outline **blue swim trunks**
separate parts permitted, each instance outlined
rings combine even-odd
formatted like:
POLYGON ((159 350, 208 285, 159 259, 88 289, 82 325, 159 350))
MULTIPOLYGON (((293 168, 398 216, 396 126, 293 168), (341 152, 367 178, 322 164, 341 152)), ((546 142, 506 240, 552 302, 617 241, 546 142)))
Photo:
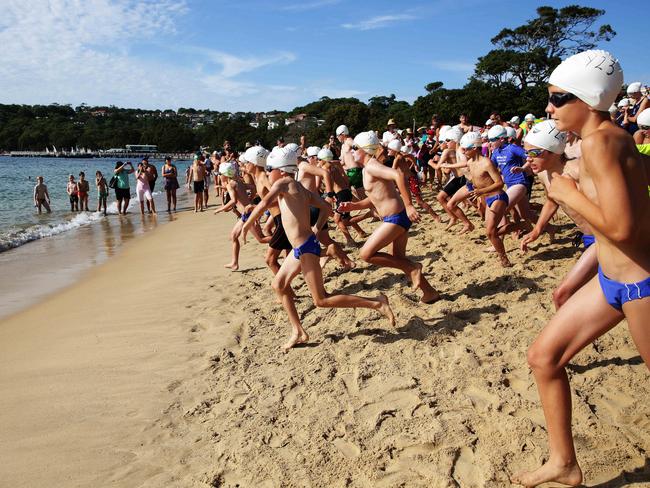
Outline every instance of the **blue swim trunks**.
POLYGON ((300 259, 301 255, 310 253, 320 257, 321 252, 321 248, 320 243, 314 234, 311 234, 309 238, 302 244, 298 247, 293 249, 295 259, 300 259))
POLYGON ((595 243, 595 236, 591 235, 587 235, 583 234, 581 238, 583 245, 585 250, 595 243))
POLYGON ((474 190, 474 187, 472 182, 466 182, 466 186, 467 190, 471 192, 472 191, 474 190))
POLYGON ((622 305, 627 302, 644 298, 650 296, 650 277, 640 282, 628 284, 617 282, 608 278, 603 272, 599 264, 598 273, 599 283, 607 301, 612 307, 620 311, 622 310, 622 305))
POLYGON ((509 199, 508 194, 502 191, 499 194, 488 197, 486 197, 486 204, 489 209, 495 201, 504 201, 508 206, 509 202, 509 199))
POLYGON ((251 214, 251 212, 249 212, 241 215, 241 221, 245 223, 247 221, 251 214))
POLYGON ((387 216, 382 218, 383 222, 391 223, 398 225, 402 227, 408 231, 412 224, 412 223, 407 214, 404 208, 400 213, 387 216))

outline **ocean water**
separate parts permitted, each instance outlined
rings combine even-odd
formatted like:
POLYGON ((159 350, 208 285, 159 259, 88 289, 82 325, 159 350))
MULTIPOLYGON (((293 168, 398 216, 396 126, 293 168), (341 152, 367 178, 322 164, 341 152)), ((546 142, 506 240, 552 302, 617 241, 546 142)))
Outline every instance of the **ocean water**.
MULTIPOLYGON (((135 196, 135 177, 131 174, 132 197, 126 217, 118 215, 113 190, 108 194, 108 216, 93 211, 97 205, 97 192, 94 185, 95 171, 100 170, 108 181, 112 175, 116 160, 110 159, 20 158, 0 157, 0 268, 3 277, 0 281, 0 318, 20 310, 65 286, 72 284, 83 272, 107 259, 118 251, 120 246, 128 240, 175 219, 175 213, 166 213, 166 197, 164 193, 162 176, 157 181, 154 195, 158 216, 140 215, 139 204, 135 196), (84 171, 90 183, 89 212, 71 212, 66 187, 69 175, 73 173, 76 181, 80 171, 84 171), (33 191, 37 176, 43 176, 50 195, 52 212, 39 214, 33 204, 33 191)), ((182 186, 177 192, 179 212, 190 208, 190 193, 182 186)), ((179 183, 183 183, 185 171, 191 161, 174 161, 180 176, 179 183)), ((164 161, 152 160, 159 171, 164 161)), ((210 203, 214 203, 212 190, 210 203)))
MULTIPOLYGON (((66 187, 69 175, 73 174, 77 181, 79 172, 83 171, 90 183, 89 210, 95 210, 97 205, 97 193, 94 184, 96 170, 102 171, 107 181, 111 178, 116 160, 103 158, 90 159, 42 158, 22 158, 0 157, 0 252, 20 246, 34 240, 50 237, 61 233, 70 232, 80 227, 96 223, 105 217, 95 212, 71 212, 66 187), (39 215, 33 205, 33 191, 37 176, 43 176, 51 199, 52 214, 43 213, 39 215)), ((158 178, 156 186, 156 208, 166 210, 166 200, 162 194, 162 177, 158 178)), ((117 215, 117 210, 112 190, 108 199, 108 214, 117 215)), ((182 182, 184 173, 191 161, 175 161, 182 182)), ((128 210, 138 212, 138 201, 132 197, 128 210)), ((135 197, 135 177, 131 175, 132 196, 135 197)), ((152 161, 160 171, 163 161, 152 161)), ((177 194, 183 194, 182 188, 177 194)))

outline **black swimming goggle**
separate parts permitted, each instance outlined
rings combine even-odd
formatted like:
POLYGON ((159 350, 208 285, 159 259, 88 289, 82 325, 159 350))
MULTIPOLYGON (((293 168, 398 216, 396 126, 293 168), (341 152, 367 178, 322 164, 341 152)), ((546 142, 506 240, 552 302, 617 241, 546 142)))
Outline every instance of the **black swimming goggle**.
POLYGON ((548 98, 548 102, 554 106, 554 107, 559 108, 563 106, 567 103, 573 100, 577 99, 577 96, 571 93, 567 93, 551 92, 548 98))

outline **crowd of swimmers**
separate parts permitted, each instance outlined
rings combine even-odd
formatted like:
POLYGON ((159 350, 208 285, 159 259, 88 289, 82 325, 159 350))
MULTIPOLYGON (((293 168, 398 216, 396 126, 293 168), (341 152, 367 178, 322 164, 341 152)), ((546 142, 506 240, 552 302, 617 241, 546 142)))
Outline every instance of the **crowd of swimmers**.
POLYGON ((444 126, 436 116, 429 127, 399 131, 392 119, 383 135, 370 130, 353 136, 344 124, 337 128, 335 136, 321 146, 279 142, 270 152, 257 144, 225 160, 197 155, 191 171, 197 196, 196 212, 205 208, 200 199, 207 160, 212 158, 215 185, 223 203, 215 212, 233 212, 237 218, 230 234, 232 253, 228 268, 238 270, 240 247, 251 234, 264 248, 264 259, 273 276, 271 285, 288 316, 291 332, 283 347, 286 351, 309 340, 296 309, 292 281, 301 272, 316 307, 373 308, 395 326, 395 319, 386 295, 354 296, 324 289, 322 265, 331 258, 345 269, 355 265, 347 251, 358 247, 358 258, 372 265, 400 270, 420 294, 423 305, 435 303, 441 295, 428 280, 421 264, 408 257, 407 245, 410 227, 422 219, 417 208, 450 231, 458 224, 460 233, 471 232, 479 218, 500 266, 511 266, 502 240, 506 234, 518 239, 523 252, 544 233, 555 233, 551 220, 559 208, 575 223, 585 250, 552 294, 556 313, 528 350, 528 361, 534 374, 546 418, 550 449, 548 460, 537 470, 512 475, 513 483, 532 487, 550 480, 576 487, 584 479, 577 461, 571 427, 571 397, 565 366, 578 352, 626 318, 630 333, 646 365, 650 367, 650 184, 650 158, 643 154, 650 145, 650 112, 646 90, 638 83, 629 84, 627 104, 616 104, 623 85, 623 74, 618 61, 605 51, 590 50, 567 58, 550 76, 545 120, 528 113, 522 122, 516 116, 506 121, 496 112, 480 127, 473 126, 464 115, 455 126, 444 126), (537 179, 544 190, 544 202, 539 214, 528 202, 537 179), (426 202, 420 187, 432 187, 443 214, 437 214, 435 202, 426 202), (623 105, 623 118, 610 114, 612 104, 623 105), (347 242, 339 244, 329 232, 337 228, 347 242), (373 229, 369 234, 359 224, 366 220, 373 229))
MULTIPOLYGON (((625 319, 645 365, 650 367, 650 199, 650 113, 648 93, 641 83, 630 83, 625 99, 618 101, 623 84, 623 72, 617 60, 608 51, 590 50, 569 57, 554 70, 549 80, 547 118, 540 119, 531 114, 504 120, 495 111, 481 127, 474 126, 464 114, 454 126, 444 125, 436 115, 427 128, 399 130, 391 119, 385 132, 366 131, 353 136, 343 124, 323 146, 309 146, 303 138, 299 144, 279 140, 271 152, 255 144, 238 154, 227 144, 221 153, 197 154, 186 174, 186 183, 195 196, 194 212, 205 211, 211 185, 222 202, 214 213, 231 212, 238 217, 231 231, 232 253, 227 268, 239 269, 239 251, 250 233, 263 247, 264 261, 273 275, 271 285, 287 314, 292 332, 282 348, 286 351, 309 340, 296 309, 292 281, 301 272, 316 307, 373 308, 394 327, 396 321, 386 295, 355 296, 325 290, 322 267, 330 258, 346 269, 356 266, 347 251, 358 249, 358 258, 372 265, 400 270, 419 293, 423 305, 435 303, 441 295, 428 280, 422 265, 407 256, 409 227, 422 220, 418 209, 449 231, 471 232, 479 220, 501 267, 512 266, 503 243, 504 235, 514 236, 523 252, 545 232, 552 236, 556 228, 549 222, 560 208, 578 228, 585 251, 553 292, 556 313, 528 349, 528 361, 535 378, 546 419, 550 450, 548 460, 538 469, 513 475, 513 483, 532 487, 550 480, 575 487, 584 481, 574 448, 571 424, 571 393, 565 368, 569 361, 589 344, 625 319), (540 182, 546 196, 538 214, 529 202, 535 181, 540 182), (435 202, 427 202, 420 188, 427 185, 435 191, 435 202), (338 229, 346 241, 339 244, 329 232, 338 229), (364 221, 373 227, 370 234, 359 225, 364 221)), ((149 202, 157 174, 141 166, 138 171, 138 198, 149 202)), ((178 173, 169 160, 162 172, 167 179, 168 211, 176 207, 169 192, 178 189, 178 173)), ((116 177, 134 172, 132 165, 119 163, 115 169, 116 177)), ((88 188, 76 186, 77 196, 88 188)))

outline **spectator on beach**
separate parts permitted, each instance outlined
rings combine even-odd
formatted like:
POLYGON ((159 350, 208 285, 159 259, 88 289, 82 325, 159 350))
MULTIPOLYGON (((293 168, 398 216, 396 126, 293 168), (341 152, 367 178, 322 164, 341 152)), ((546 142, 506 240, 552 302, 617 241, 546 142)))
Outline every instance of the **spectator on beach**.
POLYGON ((77 188, 79 203, 79 211, 89 211, 88 205, 89 193, 89 182, 85 178, 85 173, 80 171, 79 176, 79 180, 77 183, 77 188))
POLYGON ((42 212, 42 207, 45 207, 47 213, 51 213, 50 203, 50 199, 47 187, 44 183, 44 179, 43 176, 37 176, 37 184, 35 185, 33 194, 34 204, 37 208, 40 215, 42 212))
POLYGON ((95 182, 98 193, 98 197, 97 212, 100 212, 103 206, 103 213, 105 217, 107 214, 107 208, 108 186, 106 180, 101 171, 96 171, 96 178, 95 182))
POLYGON ((144 215, 144 202, 147 201, 148 213, 156 214, 155 205, 149 183, 149 173, 147 170, 147 164, 143 161, 138 166, 136 173, 136 193, 140 206, 141 214, 144 215))
POLYGON ((117 179, 115 190, 115 194, 117 202, 117 206, 118 214, 126 215, 130 199, 130 191, 129 174, 133 173, 134 169, 131 162, 122 163, 121 161, 116 162, 114 173, 117 179))
POLYGON ((205 179, 206 170, 203 162, 198 154, 194 156, 193 164, 189 169, 187 180, 186 182, 189 188, 191 188, 195 194, 194 207, 195 212, 204 211, 204 203, 203 199, 205 179))
MULTIPOLYGON (((148 156, 145 156, 142 161, 144 171, 147 176, 150 191, 153 196, 156 181, 158 177, 157 169, 154 165, 150 164, 149 165, 148 156)), ((151 213, 150 201, 147 199, 146 203, 147 205, 147 210, 151 213)))
POLYGON ((162 167, 161 171, 164 179, 164 188, 166 192, 168 209, 167 211, 171 212, 173 206, 173 211, 176 211, 177 197, 176 192, 179 187, 178 178, 178 172, 176 166, 172 162, 171 157, 165 157, 165 163, 162 167))
POLYGON ((79 211, 79 202, 77 185, 73 175, 69 175, 69 179, 67 185, 67 194, 69 195, 70 205, 71 211, 79 211))

